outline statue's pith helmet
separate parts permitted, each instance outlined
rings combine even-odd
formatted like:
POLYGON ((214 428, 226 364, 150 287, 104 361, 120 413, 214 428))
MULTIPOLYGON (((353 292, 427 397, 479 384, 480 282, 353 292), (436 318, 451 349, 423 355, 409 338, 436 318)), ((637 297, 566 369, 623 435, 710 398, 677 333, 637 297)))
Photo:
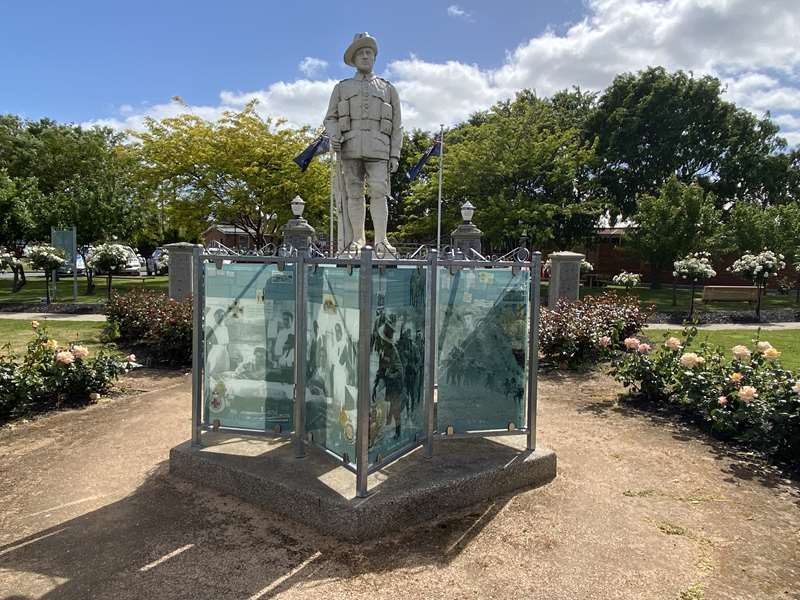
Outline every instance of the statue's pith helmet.
POLYGON ((354 60, 356 52, 360 49, 365 47, 369 47, 373 49, 376 56, 378 52, 377 40, 365 32, 354 34, 353 40, 350 45, 346 50, 344 54, 344 62, 350 66, 355 66, 354 60))

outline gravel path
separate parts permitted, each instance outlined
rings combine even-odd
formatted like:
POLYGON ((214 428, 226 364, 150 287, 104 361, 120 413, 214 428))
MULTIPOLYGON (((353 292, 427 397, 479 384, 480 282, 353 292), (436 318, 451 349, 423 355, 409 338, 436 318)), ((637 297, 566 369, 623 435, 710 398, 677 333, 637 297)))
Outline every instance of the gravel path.
POLYGON ((357 546, 338 542, 225 496, 195 487, 166 474, 168 448, 186 439, 190 421, 188 375, 141 371, 126 384, 143 391, 81 410, 56 414, 0 432, 0 598, 126 599, 386 598, 667 599, 797 598, 800 591, 800 487, 755 461, 733 455, 698 433, 616 403, 617 385, 602 375, 549 375, 540 382, 540 443, 558 453, 559 475, 551 485, 483 504, 450 519, 357 546))

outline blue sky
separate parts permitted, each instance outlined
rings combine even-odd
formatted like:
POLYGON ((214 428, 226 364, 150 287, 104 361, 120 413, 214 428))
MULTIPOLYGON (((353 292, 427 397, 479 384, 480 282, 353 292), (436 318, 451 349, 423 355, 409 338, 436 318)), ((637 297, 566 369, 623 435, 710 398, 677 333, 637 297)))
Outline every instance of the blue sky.
POLYGON ((544 95, 576 83, 586 89, 603 89, 617 73, 656 64, 720 76, 727 85, 729 98, 759 114, 769 109, 793 144, 800 141, 800 3, 796 0, 531 0, 388 2, 185 1, 124 3, 74 0, 70 2, 32 0, 3 3, 3 36, 0 40, 0 110, 34 118, 46 116, 62 121, 140 128, 144 116, 162 117, 189 110, 211 119, 254 98, 265 115, 284 116, 292 123, 319 124, 333 82, 352 72, 340 59, 354 32, 366 30, 376 36, 380 45, 377 70, 395 82, 403 100, 407 125, 431 129, 441 122, 453 123, 527 86, 544 95), (169 100, 179 95, 189 107, 169 100))

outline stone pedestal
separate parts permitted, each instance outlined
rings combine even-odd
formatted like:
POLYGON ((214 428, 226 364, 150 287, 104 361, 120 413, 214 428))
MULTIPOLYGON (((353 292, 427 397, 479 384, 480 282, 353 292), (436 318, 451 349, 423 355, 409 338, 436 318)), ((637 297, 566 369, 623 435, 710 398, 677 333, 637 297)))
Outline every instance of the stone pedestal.
POLYGON ((573 301, 579 299, 580 276, 580 264, 586 255, 566 251, 550 254, 548 258, 551 262, 550 273, 550 282, 548 298, 548 307, 554 308, 558 299, 564 298, 573 301))
POLYGON ((302 217, 291 219, 283 227, 284 239, 284 243, 288 246, 297 250, 297 253, 307 255, 312 241, 316 233, 314 228, 302 217))
POLYGON ((464 222, 457 227, 451 234, 451 242, 455 252, 461 251, 466 259, 471 260, 477 259, 469 249, 473 249, 481 254, 481 243, 482 231, 470 222, 464 222))
POLYGON ((193 268, 192 254, 195 248, 202 248, 201 245, 184 242, 169 244, 165 246, 169 253, 169 297, 176 300, 183 300, 192 296, 193 268))

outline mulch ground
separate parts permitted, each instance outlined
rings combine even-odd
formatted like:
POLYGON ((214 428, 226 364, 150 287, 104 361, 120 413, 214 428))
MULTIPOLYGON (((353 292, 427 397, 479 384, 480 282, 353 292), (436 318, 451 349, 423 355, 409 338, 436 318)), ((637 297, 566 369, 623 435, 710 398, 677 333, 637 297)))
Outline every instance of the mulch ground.
POLYGON ((618 385, 601 374, 553 374, 540 378, 539 443, 558 452, 559 476, 548 486, 496 499, 449 518, 361 545, 342 543, 238 501, 170 477, 165 467, 169 448, 187 439, 190 425, 189 376, 180 372, 140 372, 124 383, 137 392, 81 410, 54 414, 0 432, 0 598, 105 598, 117 600, 148 598, 354 598, 751 599, 800 598, 800 486, 755 458, 734 453, 690 427, 617 403, 618 385))

